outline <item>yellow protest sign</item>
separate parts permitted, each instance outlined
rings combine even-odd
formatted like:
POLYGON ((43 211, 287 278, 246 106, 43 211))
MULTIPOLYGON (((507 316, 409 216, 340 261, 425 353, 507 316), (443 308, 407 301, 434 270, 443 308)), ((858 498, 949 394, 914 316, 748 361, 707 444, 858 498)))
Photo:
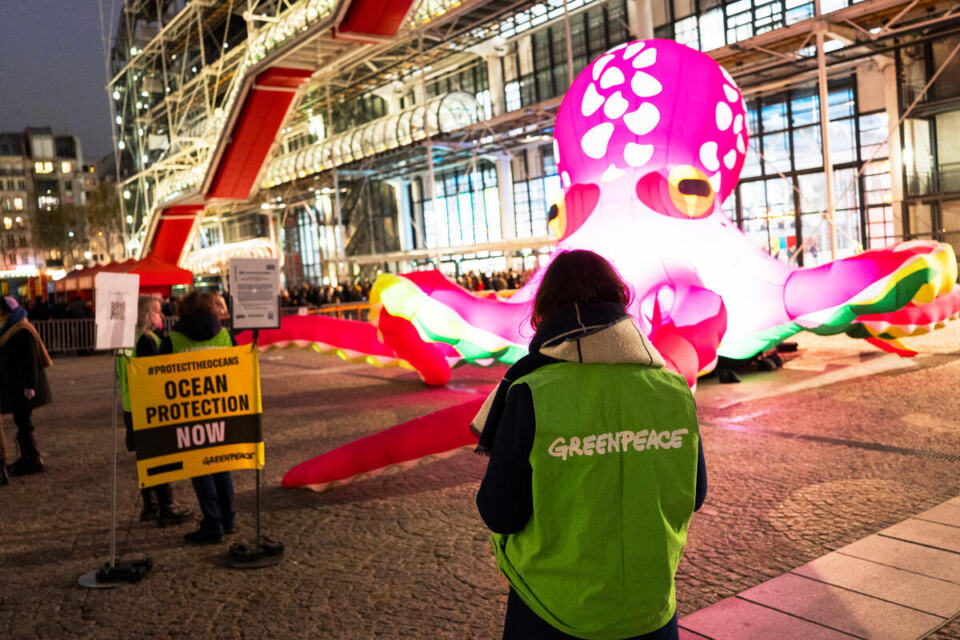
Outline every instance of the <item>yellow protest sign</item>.
POLYGON ((139 484, 143 488, 168 482, 230 470, 263 468, 264 448, 262 440, 260 383, 258 354, 253 344, 235 347, 221 348, 128 359, 127 368, 139 484))

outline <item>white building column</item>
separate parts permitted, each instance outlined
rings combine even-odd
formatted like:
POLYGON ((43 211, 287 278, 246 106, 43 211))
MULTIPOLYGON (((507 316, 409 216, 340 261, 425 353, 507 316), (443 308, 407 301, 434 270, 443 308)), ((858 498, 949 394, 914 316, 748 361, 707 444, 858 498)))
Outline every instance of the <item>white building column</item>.
MULTIPOLYGON (((894 212, 895 233, 902 238, 902 217, 897 214, 901 209, 904 198, 903 169, 903 161, 901 147, 900 127, 895 127, 890 134, 888 145, 892 187, 891 194, 894 212)), ((884 92, 884 106, 888 120, 888 126, 892 126, 899 121, 900 116, 898 99, 896 66, 891 59, 890 63, 882 67, 884 92)))
POLYGON ((405 179, 394 179, 385 181, 394 189, 397 206, 397 235, 401 251, 406 251, 413 250, 416 246, 412 231, 413 227, 412 210, 409 194, 409 180, 405 179))
POLYGON ((484 61, 487 67, 488 78, 492 115, 495 117, 505 113, 505 97, 503 71, 502 58, 496 54, 484 55, 484 61))
POLYGON ((654 29, 653 14, 651 2, 662 2, 665 0, 627 0, 626 4, 629 32, 634 40, 649 39, 654 37, 654 29))
POLYGON ((513 192, 513 181, 511 163, 511 159, 508 154, 504 153, 497 156, 496 166, 499 197, 502 239, 509 240, 516 238, 516 227, 513 192))

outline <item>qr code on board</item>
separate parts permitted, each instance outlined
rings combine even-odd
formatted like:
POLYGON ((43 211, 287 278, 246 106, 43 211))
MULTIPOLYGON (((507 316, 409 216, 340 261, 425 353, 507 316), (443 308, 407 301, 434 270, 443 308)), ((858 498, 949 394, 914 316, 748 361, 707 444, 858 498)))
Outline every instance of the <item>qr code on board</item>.
POLYGON ((124 301, 120 300, 118 301, 111 301, 110 306, 110 320, 123 320, 125 317, 125 305, 124 301))

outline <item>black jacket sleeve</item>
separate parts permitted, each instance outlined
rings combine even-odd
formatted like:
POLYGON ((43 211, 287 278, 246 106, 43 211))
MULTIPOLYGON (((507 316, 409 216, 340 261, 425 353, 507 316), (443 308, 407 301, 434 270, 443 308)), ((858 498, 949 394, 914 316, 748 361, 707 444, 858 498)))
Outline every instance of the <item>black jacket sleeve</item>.
POLYGON ((496 533, 513 533, 522 530, 532 514, 532 469, 529 462, 535 431, 535 417, 533 399, 529 387, 525 384, 516 384, 510 389, 505 402, 504 409, 494 442, 486 472, 477 495, 477 504, 480 515, 488 527, 496 533))
POLYGON ((703 504, 705 500, 707 492, 707 475, 702 443, 702 434, 698 441, 698 461, 696 479, 696 494, 694 511, 699 510, 703 504))
POLYGON ((156 342, 148 334, 143 334, 138 340, 136 344, 136 357, 152 356, 160 354, 160 350, 156 342))
POLYGON ((172 342, 169 335, 163 338, 159 347, 158 354, 172 354, 173 352, 172 342))

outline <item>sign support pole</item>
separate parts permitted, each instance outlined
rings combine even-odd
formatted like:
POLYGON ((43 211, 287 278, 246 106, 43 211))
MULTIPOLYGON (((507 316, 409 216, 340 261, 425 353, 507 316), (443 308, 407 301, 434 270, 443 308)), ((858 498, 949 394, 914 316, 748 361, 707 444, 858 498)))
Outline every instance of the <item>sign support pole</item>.
MULTIPOLYGON (((255 548, 259 550, 262 548, 261 537, 261 482, 262 470, 258 467, 256 471, 256 529, 255 548)), ((259 328, 253 330, 253 341, 254 349, 258 349, 259 328)))
MULTIPOLYGON (((116 536, 117 522, 117 488, 118 484, 117 471, 118 459, 117 436, 117 401, 119 381, 114 374, 114 379, 111 408, 112 471, 111 514, 110 559, 101 569, 89 571, 80 576, 77 583, 86 588, 111 588, 140 581, 152 568, 152 558, 130 561, 118 561, 116 536)), ((121 349, 113 349, 113 365, 125 366, 121 349)))
MULTIPOLYGON (((117 465, 118 461, 117 448, 117 389, 119 384, 118 380, 114 379, 111 408, 112 422, 111 436, 112 444, 112 494, 111 527, 110 564, 111 569, 115 569, 117 556, 116 541, 117 499, 117 465)), ((113 352, 115 366, 121 356, 120 349, 115 349, 113 352)))
MULTIPOLYGON (((284 550, 283 543, 272 540, 262 535, 261 522, 261 507, 262 469, 258 467, 255 471, 255 537, 252 549, 242 544, 236 543, 230 546, 227 563, 231 568, 240 569, 251 569, 262 568, 277 565, 282 561, 284 550)), ((259 333, 260 327, 254 326, 252 329, 253 337, 252 343, 255 354, 258 347, 259 333)), ((232 319, 237 318, 239 306, 235 299, 232 308, 232 319)), ((279 318, 279 297, 277 297, 277 313, 274 317, 279 318)))

